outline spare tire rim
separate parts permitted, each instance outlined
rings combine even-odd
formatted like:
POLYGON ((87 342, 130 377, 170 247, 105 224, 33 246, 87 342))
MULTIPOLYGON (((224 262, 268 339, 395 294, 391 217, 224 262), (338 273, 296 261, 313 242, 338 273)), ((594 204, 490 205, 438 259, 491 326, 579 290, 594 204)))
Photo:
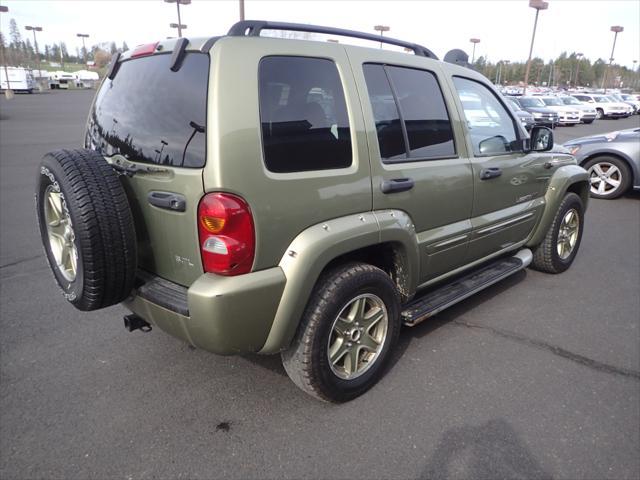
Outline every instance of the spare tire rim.
POLYGON ((378 359, 385 343, 388 329, 388 314, 384 303, 378 296, 371 294, 364 294, 356 297, 348 302, 342 309, 332 324, 328 342, 327 355, 332 372, 341 379, 352 380, 364 374, 378 359))
POLYGON ((45 191, 44 200, 44 206, 45 220, 47 228, 49 246, 58 270, 67 281, 71 282, 75 280, 77 272, 77 249, 75 243, 75 233, 73 229, 70 216, 62 195, 54 189, 53 185, 49 185, 45 191))
POLYGON ((619 188, 622 182, 622 174, 619 168, 611 163, 607 162, 598 162, 589 168, 588 172, 590 177, 590 188, 592 193, 605 196, 614 194, 619 188))
POLYGON ((580 220, 578 212, 574 209, 571 209, 566 212, 560 225, 557 242, 557 251, 560 258, 564 260, 568 258, 572 253, 576 246, 579 232, 580 220))

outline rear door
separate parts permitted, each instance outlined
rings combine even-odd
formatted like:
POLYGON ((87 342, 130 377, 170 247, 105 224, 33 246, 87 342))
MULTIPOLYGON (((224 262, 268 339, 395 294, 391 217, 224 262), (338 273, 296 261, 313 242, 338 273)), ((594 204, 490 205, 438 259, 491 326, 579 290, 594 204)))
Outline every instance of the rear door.
POLYGON ((209 54, 188 52, 178 72, 171 71, 171 52, 164 53, 126 60, 120 64, 113 80, 105 79, 98 93, 88 120, 85 145, 100 152, 111 161, 131 167, 154 167, 154 171, 136 173, 132 176, 122 176, 134 217, 139 249, 139 265, 142 269, 187 287, 202 273, 197 228, 197 207, 203 192, 202 170, 206 160, 206 122, 207 88, 209 76, 209 54))
POLYGON ((438 64, 422 58, 390 53, 382 54, 369 50, 355 49, 349 53, 361 96, 367 130, 372 172, 373 192, 373 206, 375 210, 396 209, 408 212, 414 223, 421 256, 420 282, 424 283, 463 264, 471 229, 470 218, 472 204, 473 184, 470 163, 456 123, 455 108, 443 94, 441 72, 438 64), (393 59, 400 60, 402 64, 393 64, 393 59))
POLYGON ((461 76, 452 76, 451 80, 458 97, 458 105, 465 118, 466 135, 473 174, 473 211, 471 216, 472 234, 465 262, 470 262, 509 248, 527 238, 535 225, 544 206, 543 196, 546 190, 546 184, 556 167, 553 163, 545 165, 553 154, 537 153, 523 154, 522 149, 522 140, 524 133, 518 126, 517 121, 496 92, 480 80, 461 76))

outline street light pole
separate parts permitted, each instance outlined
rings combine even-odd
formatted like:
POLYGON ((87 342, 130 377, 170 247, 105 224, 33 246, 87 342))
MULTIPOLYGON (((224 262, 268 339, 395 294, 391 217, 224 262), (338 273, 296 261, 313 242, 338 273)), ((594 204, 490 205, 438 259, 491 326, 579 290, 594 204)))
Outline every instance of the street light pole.
POLYGON ((240 22, 245 20, 245 15, 244 0, 239 0, 240 22))
POLYGON ((182 24, 181 21, 180 9, 180 5, 189 5, 191 2, 191 0, 163 0, 167 3, 176 3, 178 20, 178 23, 171 23, 170 26, 172 28, 177 28, 178 32, 178 37, 182 37, 182 29, 186 29, 187 25, 182 24))
POLYGON ((576 53, 577 63, 575 77, 575 85, 574 85, 577 89, 578 85, 578 81, 579 69, 581 57, 585 56, 582 54, 584 53, 576 53))
POLYGON ((522 95, 525 95, 528 83, 530 70, 532 53, 533 49, 538 18, 540 10, 546 10, 548 7, 548 2, 541 0, 529 0, 529 6, 537 11, 536 12, 533 31, 528 59, 525 72, 524 85, 523 91, 522 95))
POLYGON ((77 36, 82 38, 83 47, 84 59, 85 67, 87 64, 87 52, 85 44, 85 38, 87 38, 90 36, 87 34, 78 33, 77 36))
POLYGON ((32 26, 25 26, 26 31, 27 30, 31 30, 33 33, 35 50, 36 52, 36 56, 39 74, 39 78, 41 78, 40 60, 37 41, 36 38, 36 31, 42 32, 42 27, 32 26))
MULTIPOLYGON (((375 25, 374 28, 375 31, 379 31, 380 33, 381 38, 383 37, 383 33, 390 30, 390 28, 389 26, 381 25, 375 25)), ((382 50, 382 40, 380 43, 380 47, 382 50)))
POLYGON ((479 43, 480 43, 480 39, 476 38, 472 38, 471 37, 470 42, 473 43, 473 48, 472 59, 471 63, 473 66, 475 59, 475 54, 476 44, 479 43))
POLYGON ((611 67, 612 63, 614 59, 614 52, 618 33, 622 32, 625 29, 621 26, 613 26, 609 29, 614 32, 614 39, 609 63, 604 73, 603 78, 602 87, 604 90, 605 95, 606 93, 606 81, 608 72, 611 67))

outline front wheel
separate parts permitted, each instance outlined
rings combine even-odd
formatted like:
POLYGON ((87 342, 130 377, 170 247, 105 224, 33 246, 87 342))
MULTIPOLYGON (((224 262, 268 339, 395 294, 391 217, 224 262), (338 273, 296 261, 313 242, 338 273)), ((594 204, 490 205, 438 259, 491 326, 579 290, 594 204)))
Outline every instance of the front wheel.
POLYGON ((584 226, 584 206, 580 197, 572 192, 566 194, 558 209, 551 225, 543 241, 533 252, 532 267, 537 270, 555 274, 563 272, 570 267, 579 249, 584 226))
POLYGON ((400 301, 396 286, 385 272, 369 264, 351 263, 338 268, 324 275, 317 284, 302 318, 298 333, 290 348, 281 354, 285 370, 296 385, 306 392, 322 400, 333 402, 344 402, 355 398, 370 389, 381 377, 398 338, 400 329, 400 301))
POLYGON ((597 119, 601 119, 604 118, 604 111, 600 108, 599 107, 596 111, 596 117, 597 119))
POLYGON ((623 161, 615 157, 607 156, 602 156, 588 160, 583 166, 589 172, 590 190, 590 195, 595 198, 606 199, 613 199, 622 195, 631 186, 631 173, 627 164, 623 161))

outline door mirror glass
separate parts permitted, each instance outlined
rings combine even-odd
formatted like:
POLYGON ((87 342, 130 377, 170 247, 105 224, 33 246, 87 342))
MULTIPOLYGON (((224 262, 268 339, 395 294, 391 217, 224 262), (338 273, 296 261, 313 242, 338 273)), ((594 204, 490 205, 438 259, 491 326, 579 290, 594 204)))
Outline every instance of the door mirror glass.
POLYGON ((546 127, 534 126, 530 134, 530 146, 529 151, 542 152, 552 150, 554 143, 552 130, 546 127))

